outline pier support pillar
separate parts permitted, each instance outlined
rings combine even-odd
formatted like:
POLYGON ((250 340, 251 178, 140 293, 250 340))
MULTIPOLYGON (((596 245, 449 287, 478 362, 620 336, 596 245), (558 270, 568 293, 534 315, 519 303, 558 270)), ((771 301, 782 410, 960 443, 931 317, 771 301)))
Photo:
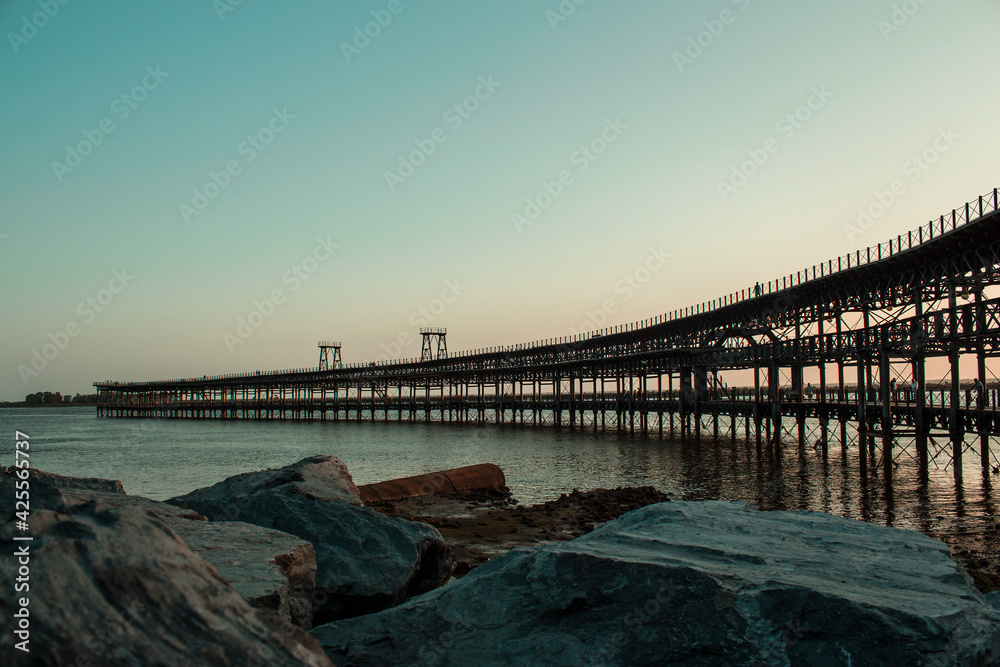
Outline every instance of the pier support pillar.
POLYGON ((951 377, 950 390, 949 423, 950 434, 953 446, 953 457, 954 475, 957 481, 962 478, 962 457, 964 445, 964 426, 961 421, 959 411, 961 401, 960 384, 960 361, 959 346, 957 338, 961 333, 960 329, 956 297, 956 284, 952 282, 949 290, 950 330, 948 334, 951 340, 949 346, 949 360, 951 377))
POLYGON ((883 473, 886 483, 891 483, 893 471, 893 439, 892 408, 891 376, 892 372, 887 349, 883 346, 879 352, 879 371, 881 404, 881 420, 883 451, 883 473))
POLYGON ((983 303, 983 285, 977 281, 975 296, 975 303, 976 319, 975 324, 978 341, 977 346, 977 375, 981 385, 976 398, 976 427, 980 435, 980 457, 983 474, 988 474, 990 466, 989 436, 984 421, 984 412, 988 407, 988 399, 985 350, 984 339, 987 333, 986 307, 983 303))

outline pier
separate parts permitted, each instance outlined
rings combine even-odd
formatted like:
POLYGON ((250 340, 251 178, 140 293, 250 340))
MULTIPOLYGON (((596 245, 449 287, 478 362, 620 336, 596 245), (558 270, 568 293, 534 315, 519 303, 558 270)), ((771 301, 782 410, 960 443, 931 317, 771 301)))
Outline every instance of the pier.
POLYGON ((97 381, 98 416, 148 418, 335 420, 547 425, 565 429, 616 429, 632 433, 740 439, 759 449, 790 443, 818 448, 824 457, 856 447, 863 475, 878 470, 889 481, 900 457, 911 457, 924 477, 931 465, 951 467, 960 478, 964 456, 975 456, 986 471, 998 465, 997 440, 1000 436, 999 383, 986 361, 1000 355, 1000 299, 987 292, 1000 282, 1000 204, 996 189, 896 238, 712 300, 636 322, 579 335, 448 354, 445 329, 423 330, 422 358, 366 364, 341 364, 340 343, 321 342, 318 367, 142 382, 97 381), (729 387, 724 378, 730 372, 752 373, 752 381, 729 387), (945 372, 940 381, 928 382, 927 363, 936 359, 945 372), (806 372, 819 378, 815 385, 803 382, 806 372))

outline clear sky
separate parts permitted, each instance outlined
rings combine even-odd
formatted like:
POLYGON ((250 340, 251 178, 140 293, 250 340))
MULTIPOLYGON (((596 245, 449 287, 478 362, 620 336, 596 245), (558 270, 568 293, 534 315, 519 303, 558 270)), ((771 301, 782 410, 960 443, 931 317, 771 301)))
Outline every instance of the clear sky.
POLYGON ((10 0, 0 3, 0 290, 0 400, 19 400, 33 391, 90 392, 93 380, 163 378, 316 365, 318 340, 342 340, 345 362, 419 356, 419 325, 446 326, 451 351, 567 335, 599 321, 615 324, 641 319, 728 293, 902 233, 1000 184, 999 3, 991 0, 845 0, 841 2, 722 0, 699 2, 565 0, 478 2, 402 0, 266 3, 253 0, 90 2, 10 0), (878 217, 858 227, 859 208, 871 208, 896 180, 898 193, 878 217))

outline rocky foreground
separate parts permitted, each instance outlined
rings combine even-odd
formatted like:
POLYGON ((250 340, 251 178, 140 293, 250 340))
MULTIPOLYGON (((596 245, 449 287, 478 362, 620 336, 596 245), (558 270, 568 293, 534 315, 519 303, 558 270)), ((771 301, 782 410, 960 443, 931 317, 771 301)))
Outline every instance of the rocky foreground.
MULTIPOLYGON (((12 649, 12 664, 286 665, 511 664, 867 665, 871 664, 1000 665, 1000 592, 983 597, 942 543, 920 534, 811 512, 759 512, 741 503, 672 501, 653 488, 577 491, 537 507, 520 508, 506 490, 498 468, 488 489, 399 498, 366 506, 345 465, 333 457, 317 455, 284 468, 240 475, 164 503, 125 494, 119 482, 68 478, 31 470, 30 656, 12 649)), ((18 572, 12 559, 4 558, 0 586, 12 591, 18 572)), ((4 543, 13 544, 12 501, 2 508, 4 543)), ((14 498, 15 473, 7 468, 0 477, 4 497, 14 498)), ((7 623, 0 636, 6 648, 22 640, 7 623)), ((0 615, 12 619, 16 601, 0 595, 0 615)))
MULTIPOLYGON (((31 480, 31 512, 28 531, 15 531, 12 502, 3 504, 2 542, 28 551, 17 563, 7 554, 0 570, 0 614, 5 619, 0 636, 6 665, 100 665, 104 667, 132 665, 172 666, 177 665, 331 665, 330 661, 310 636, 272 611, 253 607, 219 572, 184 543, 162 515, 141 506, 162 506, 146 499, 130 499, 122 493, 94 491, 94 498, 80 500, 89 493, 76 479, 39 478, 31 480), (16 628, 10 621, 25 608, 28 613, 16 628), (29 586, 14 589, 18 577, 29 586), (13 541, 28 534, 32 541, 13 541)), ((0 476, 3 498, 14 498, 15 476, 8 472, 0 476)), ((163 513, 194 524, 206 522, 183 518, 167 509, 163 513)))
POLYGON ((498 665, 522 664, 847 665, 988 665, 1000 662, 1000 616, 971 585, 968 576, 950 559, 946 545, 921 534, 810 512, 761 512, 741 502, 665 502, 640 509, 575 540, 516 550, 479 567, 462 580, 387 611, 321 626, 311 631, 338 664, 375 665, 412 663, 498 665))
POLYGON ((450 576, 454 567, 453 553, 438 531, 427 524, 389 517, 362 506, 358 491, 345 465, 334 457, 314 456, 282 469, 247 473, 167 501, 171 504, 195 510, 213 521, 239 521, 286 532, 310 543, 316 548, 316 580, 312 600, 315 623, 381 610, 400 603, 412 596, 429 591, 443 584, 450 576))

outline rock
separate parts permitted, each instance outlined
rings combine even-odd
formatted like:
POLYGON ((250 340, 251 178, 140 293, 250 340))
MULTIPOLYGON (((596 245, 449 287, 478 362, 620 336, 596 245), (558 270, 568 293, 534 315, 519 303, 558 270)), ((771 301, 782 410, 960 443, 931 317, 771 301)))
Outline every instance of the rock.
POLYGON ((12 498, 14 485, 18 481, 27 481, 32 509, 42 508, 63 511, 66 507, 84 504, 92 501, 124 507, 132 507, 150 512, 165 520, 172 518, 201 520, 206 521, 205 517, 195 512, 139 496, 130 496, 125 494, 121 481, 90 478, 78 478, 59 475, 32 468, 27 470, 27 480, 22 479, 13 467, 4 467, 0 479, 0 484, 5 490, 9 488, 12 498))
POLYGON ((166 522, 194 553, 202 558, 218 572, 251 606, 274 611, 284 620, 306 630, 313 628, 312 598, 314 591, 317 567, 313 544, 286 533, 243 522, 217 522, 182 520, 166 522))
POLYGON ((1000 575, 989 572, 985 572, 980 570, 967 570, 978 590, 985 594, 1000 591, 1000 575))
POLYGON ((43 479, 34 479, 31 473, 38 472, 33 469, 17 469, 5 467, 0 475, 0 496, 7 501, 0 503, 0 522, 7 525, 15 516, 15 511, 24 507, 17 508, 15 504, 15 492, 22 493, 27 492, 27 500, 31 512, 40 508, 62 510, 66 507, 66 500, 60 490, 43 479))
MULTIPOLYGON (((36 497, 43 486, 51 487, 51 475, 32 470, 32 499, 34 507, 60 511, 90 503, 104 506, 129 507, 147 512, 162 520, 187 544, 190 549, 218 571, 251 606, 273 610, 284 620, 307 630, 312 627, 312 599, 316 573, 315 553, 311 544, 289 534, 241 522, 208 522, 204 516, 192 510, 138 496, 89 490, 75 478, 56 476, 65 490, 36 497)), ((120 487, 120 482, 112 482, 110 488, 120 487)))
MULTIPOLYGON (((64 476, 29 467, 29 478, 33 480, 42 481, 60 490, 98 491, 99 492, 125 494, 121 481, 96 478, 84 478, 64 476)), ((12 474, 15 469, 11 467, 3 467, 3 474, 12 474)))
POLYGON ((228 507, 227 520, 239 520, 240 507, 232 502, 234 498, 247 496, 271 489, 281 488, 290 489, 302 497, 319 500, 337 500, 354 505, 362 505, 358 490, 345 464, 334 456, 316 455, 282 468, 239 474, 214 485, 167 501, 179 505, 190 496, 196 495, 200 502, 206 502, 217 508, 228 507))
POLYGON ((150 513, 163 521, 183 540, 192 551, 217 570, 251 606, 273 610, 284 620, 306 630, 313 627, 312 600, 316 575, 315 553, 311 544, 287 533, 242 522, 210 522, 202 515, 192 510, 138 496, 80 491, 67 491, 62 494, 67 504, 74 505, 90 502, 120 507, 133 507, 150 513))
MULTIPOLYGON (((28 523, 31 542, 13 542, 15 524, 7 523, 0 527, 0 538, 6 544, 24 545, 29 551, 28 562, 30 589, 21 594, 28 598, 30 655, 11 647, 5 651, 8 665, 97 665, 111 667, 140 664, 153 666, 198 665, 217 667, 228 665, 331 665, 318 646, 305 632, 280 620, 273 612, 251 608, 208 564, 191 552, 161 520, 137 509, 88 503, 69 508, 69 514, 48 510, 33 510, 28 523)), ((0 585, 6 591, 14 591, 15 559, 4 558, 0 567, 0 585)), ((0 614, 10 620, 21 607, 15 595, 1 595, 0 614)), ((0 635, 5 648, 25 640, 16 634, 12 623, 4 623, 0 635)))
POLYGON ((166 503, 139 496, 73 489, 63 491, 62 495, 65 502, 70 505, 77 505, 92 502, 120 507, 130 507, 151 513, 172 527, 175 523, 192 521, 207 522, 206 517, 192 510, 182 508, 166 503))
POLYGON ((317 483, 301 484, 298 472, 305 465, 320 470, 334 470, 351 480, 342 463, 331 457, 312 457, 282 470, 238 476, 168 501, 204 514, 211 520, 238 520, 289 533, 312 543, 316 553, 317 567, 316 590, 314 594, 314 619, 318 622, 378 611, 439 586, 449 578, 454 566, 454 555, 437 530, 429 525, 381 515, 365 507, 359 507, 357 497, 344 499, 344 494, 316 492, 325 486, 317 483))
POLYGON ((946 545, 921 534, 812 512, 760 512, 744 503, 674 501, 641 508, 574 540, 509 552, 445 587, 383 612, 315 627, 312 633, 336 662, 349 665, 414 664, 685 664, 696 665, 851 664, 985 665, 1000 662, 1000 618, 949 555, 946 545))
POLYGON ((1000 591, 995 591, 990 593, 989 593, 984 596, 985 601, 990 605, 1000 614, 1000 591))

